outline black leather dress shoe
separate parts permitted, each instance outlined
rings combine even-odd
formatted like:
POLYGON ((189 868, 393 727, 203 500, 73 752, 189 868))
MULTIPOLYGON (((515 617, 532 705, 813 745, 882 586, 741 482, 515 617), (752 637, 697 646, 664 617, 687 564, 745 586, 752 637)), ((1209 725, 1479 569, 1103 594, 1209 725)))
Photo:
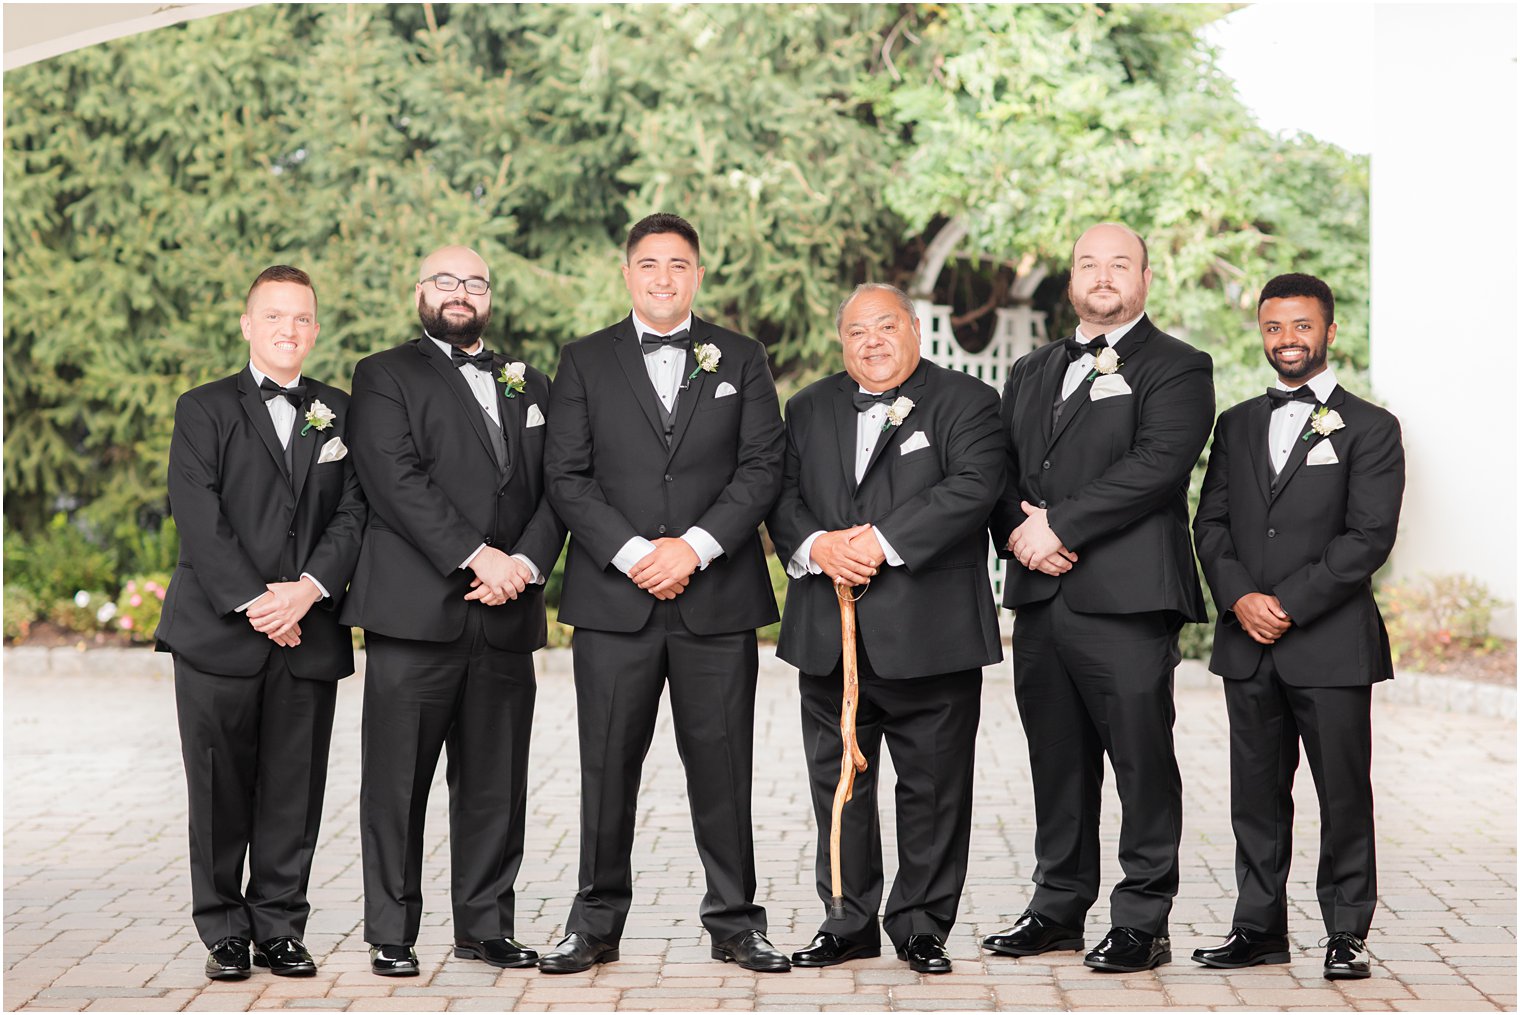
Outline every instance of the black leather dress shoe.
POLYGON ((240 980, 248 978, 250 974, 249 940, 236 937, 227 937, 217 942, 209 951, 205 963, 205 973, 208 978, 214 980, 240 980))
POLYGON ((1136 972, 1150 969, 1171 962, 1170 938, 1155 936, 1133 928, 1116 927, 1111 929, 1102 941, 1084 957, 1084 964, 1096 970, 1106 972, 1136 972))
POLYGON ((916 934, 910 936, 904 946, 897 951, 898 958, 907 961, 912 972, 924 974, 943 974, 951 972, 952 965, 950 956, 942 939, 937 936, 928 934, 916 934))
POLYGON ((820 932, 807 947, 794 952, 791 957, 791 963, 795 966, 812 968, 833 966, 857 958, 878 958, 881 953, 879 944, 869 944, 857 942, 826 932, 820 932))
POLYGON ((370 947, 371 970, 374 974, 384 976, 407 977, 419 975, 420 969, 415 949, 406 945, 379 945, 370 947))
POLYGON ((252 953, 253 965, 269 968, 275 976, 302 977, 315 975, 317 967, 310 953, 299 939, 289 936, 282 936, 257 944, 252 953))
POLYGON ((728 962, 735 962, 742 968, 753 971, 777 973, 790 971, 791 965, 788 959, 772 945, 761 931, 752 928, 723 942, 713 944, 711 951, 712 958, 728 962))
POLYGON ((535 966, 538 962, 538 953, 525 947, 518 941, 508 938, 498 938, 479 941, 467 941, 455 940, 454 955, 459 958, 476 959, 498 968, 525 968, 535 966))
POLYGON ((987 936, 982 943, 983 949, 999 954, 1015 956, 1031 956, 1054 950, 1081 950, 1085 945, 1081 930, 1074 930, 1060 925, 1031 909, 1025 911, 1011 928, 1004 932, 987 936))
POLYGON ((603 942, 589 935, 578 933, 570 933, 557 945, 541 957, 538 963, 539 972, 557 974, 584 972, 595 965, 617 961, 620 957, 617 945, 603 942))
POLYGON ((1227 969, 1243 968, 1260 964, 1279 964, 1288 963, 1291 957, 1286 935, 1275 935, 1240 927, 1233 927, 1224 942, 1217 947, 1196 949, 1192 955, 1192 960, 1208 967, 1227 969))
POLYGON ((1339 932, 1329 936, 1324 964, 1324 978, 1329 980, 1346 979, 1364 979, 1370 977, 1370 969, 1364 940, 1346 932, 1339 932))

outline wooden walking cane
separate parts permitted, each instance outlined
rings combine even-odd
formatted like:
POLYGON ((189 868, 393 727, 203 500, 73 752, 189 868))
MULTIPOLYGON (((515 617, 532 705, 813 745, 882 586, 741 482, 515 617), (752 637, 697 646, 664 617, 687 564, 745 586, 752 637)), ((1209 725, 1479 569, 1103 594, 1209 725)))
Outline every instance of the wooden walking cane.
POLYGON ((867 761, 858 746, 856 736, 856 717, 859 693, 858 661, 856 651, 856 602, 870 585, 862 586, 859 595, 853 595, 853 588, 836 582, 835 587, 840 607, 843 674, 843 692, 840 721, 842 744, 841 770, 832 805, 830 844, 832 895, 829 911, 831 919, 841 920, 845 917, 841 870, 841 836, 843 805, 852 798, 855 774, 867 770, 867 761))

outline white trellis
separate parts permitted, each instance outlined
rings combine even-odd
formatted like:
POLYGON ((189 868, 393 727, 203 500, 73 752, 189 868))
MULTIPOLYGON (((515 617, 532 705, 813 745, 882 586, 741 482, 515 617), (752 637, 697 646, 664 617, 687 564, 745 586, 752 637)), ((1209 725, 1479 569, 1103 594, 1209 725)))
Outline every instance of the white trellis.
MULTIPOLYGON (((955 340, 951 323, 951 307, 915 299, 915 307, 921 330, 923 354, 937 365, 971 374, 989 384, 1000 394, 1014 363, 1025 354, 1048 341, 1045 314, 1026 305, 995 309, 996 322, 991 340, 983 352, 969 353, 955 340)), ((1004 562, 993 553, 989 565, 995 598, 1001 603, 1004 562)))

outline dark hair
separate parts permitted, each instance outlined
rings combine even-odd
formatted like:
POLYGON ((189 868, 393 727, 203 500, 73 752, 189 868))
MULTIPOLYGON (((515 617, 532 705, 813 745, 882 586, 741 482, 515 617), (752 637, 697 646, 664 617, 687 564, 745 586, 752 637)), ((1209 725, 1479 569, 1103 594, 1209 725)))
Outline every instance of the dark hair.
POLYGON ((625 257, 630 258, 633 250, 641 240, 650 235, 666 233, 672 233, 680 236, 689 244, 700 260, 700 249, 697 231, 688 221, 677 215, 669 213, 656 213, 645 217, 635 224, 629 233, 625 249, 625 257))
POLYGON ((316 298, 315 288, 308 274, 302 270, 289 265, 279 264, 265 268, 254 280, 245 298, 245 306, 259 286, 268 283, 297 283, 312 290, 314 302, 316 298))
POLYGON ((1258 314, 1263 303, 1270 299, 1301 297, 1312 297, 1319 302, 1327 325, 1334 323, 1334 296, 1329 286, 1317 277, 1301 273, 1290 273, 1276 276, 1266 283, 1261 292, 1258 302, 1258 314))

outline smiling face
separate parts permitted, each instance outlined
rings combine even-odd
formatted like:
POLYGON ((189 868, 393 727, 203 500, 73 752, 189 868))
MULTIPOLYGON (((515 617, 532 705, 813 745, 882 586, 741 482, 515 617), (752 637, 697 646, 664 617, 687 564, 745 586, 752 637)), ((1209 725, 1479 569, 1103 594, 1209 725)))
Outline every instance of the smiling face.
POLYGON ((1102 224, 1085 231, 1075 245, 1068 294, 1082 324, 1084 335, 1093 339, 1110 328, 1137 318, 1143 312, 1152 276, 1139 237, 1127 228, 1114 224, 1102 224))
POLYGON ((315 291, 308 286, 296 282, 275 281, 259 284, 249 294, 244 315, 240 319, 242 334, 250 346, 250 360, 260 372, 283 385, 291 384, 299 374, 305 359, 313 347, 319 331, 315 291))
POLYGON ((1309 295, 1268 299, 1262 302, 1258 310, 1258 323, 1262 336, 1264 353, 1284 384, 1294 388, 1306 382, 1326 369, 1328 347, 1334 340, 1337 325, 1325 321, 1324 310, 1319 300, 1309 295))
POLYGON ((846 371, 857 384, 871 392, 881 392, 899 385, 914 373, 920 359, 920 331, 917 319, 894 293, 886 290, 867 289, 854 296, 844 308, 840 318, 839 329, 846 371))
POLYGON ((662 333, 667 333, 681 323, 689 313, 706 270, 699 265, 697 251, 680 234, 668 233, 651 233, 641 239, 629 254, 627 263, 622 266, 623 275, 635 312, 641 321, 662 333))

